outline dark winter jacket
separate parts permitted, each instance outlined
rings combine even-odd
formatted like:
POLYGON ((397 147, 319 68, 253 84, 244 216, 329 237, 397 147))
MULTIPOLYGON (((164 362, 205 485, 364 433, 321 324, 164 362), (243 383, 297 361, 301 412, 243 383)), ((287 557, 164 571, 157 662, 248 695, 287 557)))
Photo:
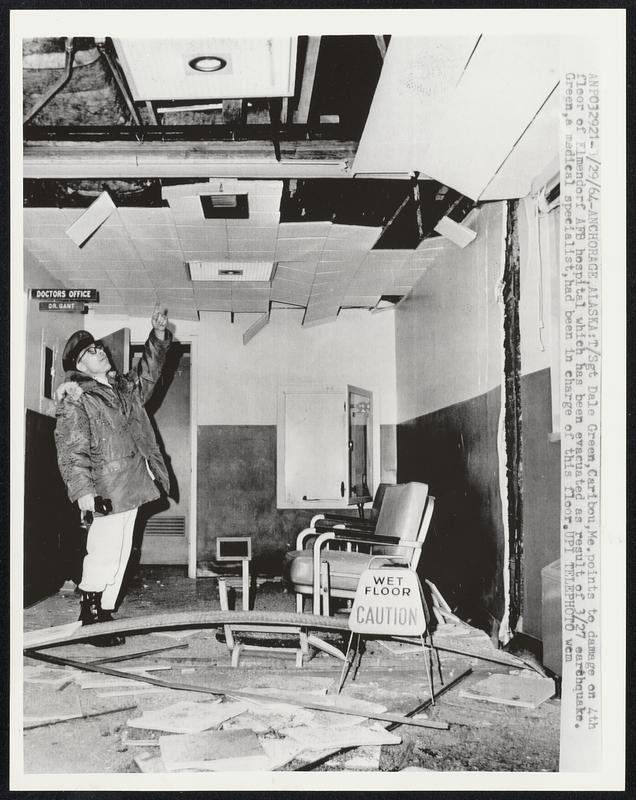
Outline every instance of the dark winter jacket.
POLYGON ((72 503, 88 493, 111 499, 114 513, 130 510, 158 497, 159 492, 148 470, 167 493, 169 486, 168 473, 151 424, 144 407, 151 395, 160 376, 172 337, 168 329, 162 341, 151 331, 137 368, 124 375, 112 371, 108 376, 108 387, 81 372, 68 372, 66 378, 78 385, 58 402, 56 410, 57 421, 55 434, 59 468, 72 503))

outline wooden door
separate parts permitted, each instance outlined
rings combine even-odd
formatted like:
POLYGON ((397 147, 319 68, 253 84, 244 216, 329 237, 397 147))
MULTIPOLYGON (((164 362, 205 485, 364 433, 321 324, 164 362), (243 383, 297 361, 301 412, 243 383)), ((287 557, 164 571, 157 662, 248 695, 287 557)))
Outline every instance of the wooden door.
POLYGON ((101 341, 104 345, 112 365, 118 372, 123 373, 127 372, 130 361, 130 328, 122 328, 106 336, 101 337, 101 341))

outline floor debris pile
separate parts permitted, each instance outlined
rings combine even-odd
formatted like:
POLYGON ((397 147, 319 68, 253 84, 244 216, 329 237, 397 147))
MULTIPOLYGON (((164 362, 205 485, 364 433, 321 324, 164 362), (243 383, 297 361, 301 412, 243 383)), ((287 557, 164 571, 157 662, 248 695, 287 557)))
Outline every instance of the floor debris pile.
MULTIPOLYGON (((75 662, 100 666, 130 677, 40 663, 24 658, 24 758, 27 773, 275 771, 279 770, 439 770, 456 769, 557 770, 559 701, 553 698, 554 685, 538 667, 494 648, 488 636, 459 621, 440 625, 434 635, 447 692, 435 675, 436 704, 431 706, 421 644, 384 639, 367 641, 360 663, 337 695, 341 663, 325 653, 314 652, 302 670, 282 655, 246 659, 242 667, 232 668, 227 646, 217 638, 218 628, 142 632, 129 635, 122 647, 100 648, 85 642, 70 642, 41 650, 75 662), (154 685, 142 681, 147 678, 167 685, 154 685)), ((119 617, 144 616, 148 611, 179 610, 178 594, 184 608, 192 608, 191 582, 163 580, 138 590, 142 604, 130 596, 119 617), (153 597, 170 587, 173 604, 153 602, 153 597)), ((50 599, 25 612, 26 627, 34 630, 54 623, 66 625, 74 612, 75 598, 70 593, 50 599)), ((262 607, 289 610, 294 601, 277 587, 259 592, 262 607)), ((193 599, 209 609, 215 595, 199 588, 193 599)))

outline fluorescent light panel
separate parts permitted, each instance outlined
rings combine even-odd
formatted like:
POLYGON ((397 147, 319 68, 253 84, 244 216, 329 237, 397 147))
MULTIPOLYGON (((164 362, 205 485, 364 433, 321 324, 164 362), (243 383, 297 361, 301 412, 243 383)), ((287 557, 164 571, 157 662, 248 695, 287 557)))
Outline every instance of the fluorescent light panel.
POLYGON ((191 279, 195 281, 270 281, 274 270, 274 261, 189 261, 188 265, 191 279))

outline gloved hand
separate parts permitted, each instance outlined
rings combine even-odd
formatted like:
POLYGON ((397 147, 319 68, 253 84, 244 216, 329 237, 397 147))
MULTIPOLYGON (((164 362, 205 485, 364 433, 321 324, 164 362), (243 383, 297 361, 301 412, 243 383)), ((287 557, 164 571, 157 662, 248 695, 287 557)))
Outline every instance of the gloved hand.
POLYGON ((88 511, 95 512, 95 495, 91 493, 79 497, 78 502, 79 509, 83 512, 88 511))

